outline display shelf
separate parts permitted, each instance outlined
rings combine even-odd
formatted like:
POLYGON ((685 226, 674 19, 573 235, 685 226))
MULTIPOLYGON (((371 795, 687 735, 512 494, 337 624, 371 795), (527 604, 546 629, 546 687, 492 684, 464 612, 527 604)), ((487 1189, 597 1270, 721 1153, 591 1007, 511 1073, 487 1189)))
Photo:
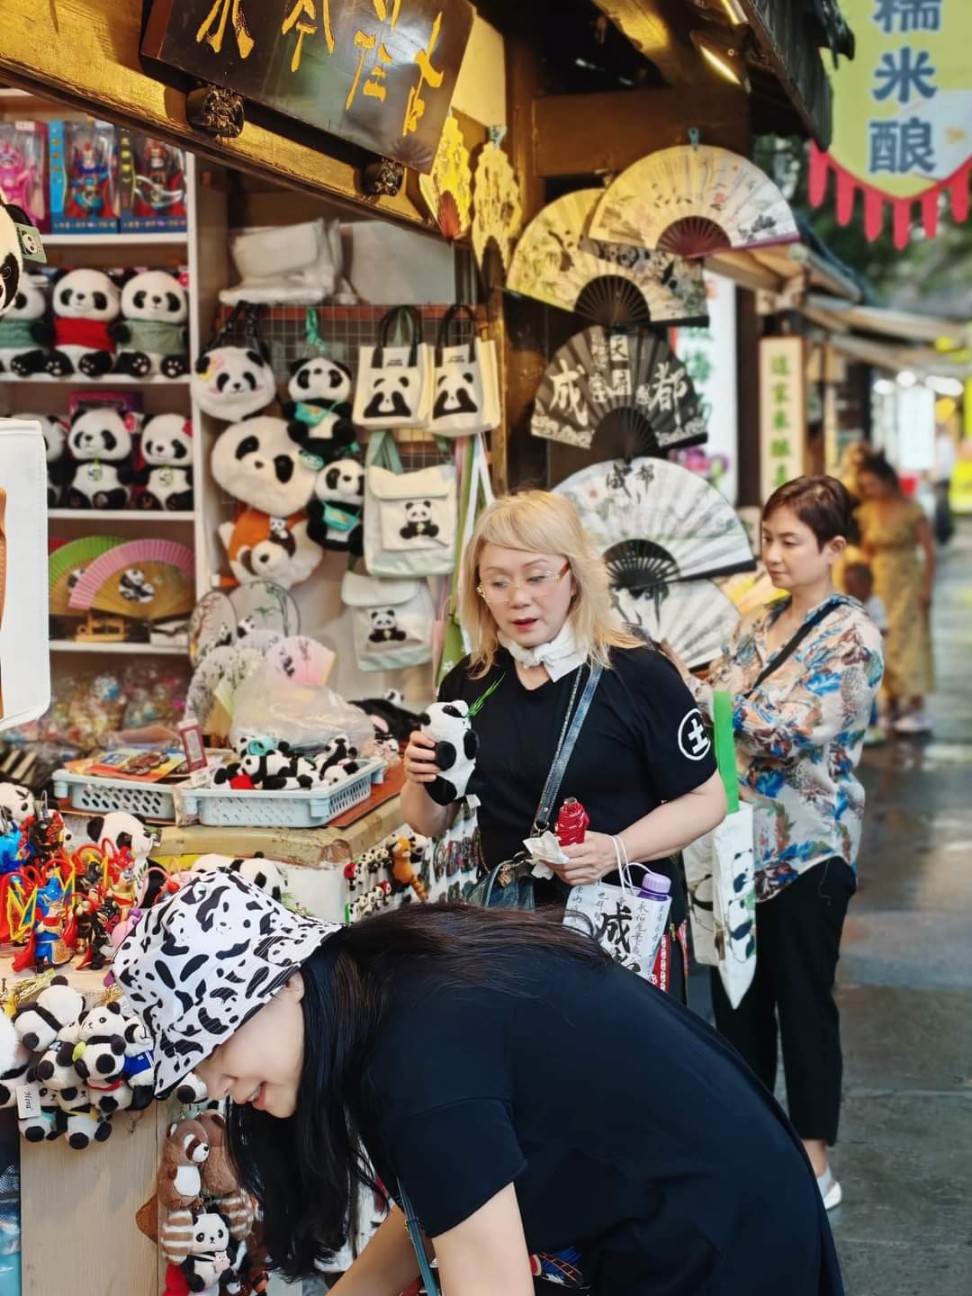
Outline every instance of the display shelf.
POLYGON ((157 375, 141 378, 110 373, 94 379, 78 374, 74 374, 59 378, 48 375, 32 375, 28 377, 21 377, 3 372, 0 376, 0 382, 25 386, 33 384, 52 385, 68 385, 78 389, 88 385, 93 388, 106 385, 143 387, 147 386, 166 387, 177 387, 189 385, 192 376, 188 374, 175 378, 167 378, 157 375))
POLYGON ((184 231, 121 231, 117 232, 74 232, 41 234, 43 246, 122 246, 127 247, 145 245, 188 245, 189 235, 184 231))
POLYGON ((194 511, 169 512, 158 510, 144 510, 132 509, 114 510, 53 508, 48 510, 48 518, 52 521, 62 521, 91 520, 119 522, 170 523, 192 523, 196 517, 194 511))
POLYGON ((76 653, 105 653, 119 655, 157 655, 186 657, 188 653, 187 645, 164 644, 160 645, 139 642, 91 641, 61 640, 53 639, 48 642, 52 652, 76 653))

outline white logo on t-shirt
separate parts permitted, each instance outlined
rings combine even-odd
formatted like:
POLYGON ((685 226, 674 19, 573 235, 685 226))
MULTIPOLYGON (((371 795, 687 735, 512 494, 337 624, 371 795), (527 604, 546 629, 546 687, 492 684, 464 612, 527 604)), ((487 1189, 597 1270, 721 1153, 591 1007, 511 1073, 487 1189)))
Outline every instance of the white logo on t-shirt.
POLYGON ((685 715, 680 724, 678 732, 678 744, 683 756, 692 761, 700 761, 711 751, 711 741, 698 708, 694 708, 685 715))

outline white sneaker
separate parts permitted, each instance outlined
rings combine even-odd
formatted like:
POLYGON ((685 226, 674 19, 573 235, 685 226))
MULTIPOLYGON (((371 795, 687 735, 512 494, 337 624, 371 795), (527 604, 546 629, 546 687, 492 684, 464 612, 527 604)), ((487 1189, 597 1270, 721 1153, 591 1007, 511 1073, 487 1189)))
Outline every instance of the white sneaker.
POLYGON ((832 1170, 829 1166, 827 1170, 815 1179, 826 1211, 830 1211, 840 1205, 842 1201, 842 1190, 840 1184, 834 1177, 832 1170))
POLYGON ((894 729, 896 733, 906 735, 921 735, 930 734, 933 729, 932 722, 924 711, 908 712, 894 722, 894 729))

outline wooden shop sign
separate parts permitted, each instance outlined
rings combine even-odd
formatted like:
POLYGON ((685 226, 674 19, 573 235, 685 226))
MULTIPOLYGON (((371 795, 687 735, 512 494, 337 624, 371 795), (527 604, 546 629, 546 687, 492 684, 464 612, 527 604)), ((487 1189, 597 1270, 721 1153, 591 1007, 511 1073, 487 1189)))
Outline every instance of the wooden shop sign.
POLYGON ((431 169, 474 19, 474 8, 465 0, 278 0, 152 0, 141 53, 209 84, 229 88, 240 96, 423 172, 431 169))

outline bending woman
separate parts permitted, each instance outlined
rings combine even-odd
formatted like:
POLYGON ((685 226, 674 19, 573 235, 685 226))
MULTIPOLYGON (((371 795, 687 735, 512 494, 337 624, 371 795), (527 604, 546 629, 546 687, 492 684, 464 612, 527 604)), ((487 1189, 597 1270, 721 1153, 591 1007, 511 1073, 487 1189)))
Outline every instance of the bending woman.
MULTIPOLYGON (((463 559, 461 617, 473 644, 472 653, 445 678, 438 693, 441 701, 464 700, 477 708, 473 724, 480 738, 478 765, 468 790, 480 797, 479 819, 485 868, 489 869, 520 852, 532 826, 575 686, 596 660, 605 668, 561 785, 561 798, 576 797, 591 818, 584 843, 564 848, 570 862, 556 870, 561 882, 539 898, 563 905, 567 886, 593 882, 617 869, 616 836, 623 855, 673 879, 671 923, 656 964, 656 982, 679 997, 683 994, 686 908, 683 881, 671 857, 725 817, 725 795, 696 704, 665 657, 622 631, 612 612, 606 569, 569 501, 548 492, 530 491, 499 500, 483 512, 463 559)), ((403 759, 407 782, 401 799, 404 816, 415 831, 438 837, 455 816, 455 808, 438 806, 424 789, 437 775, 432 741, 419 732, 412 734, 403 759)))
POLYGON ((763 558, 774 585, 790 596, 741 623, 724 657, 713 665, 707 684, 692 683, 701 708, 710 713, 713 687, 731 691, 734 700, 733 719, 742 796, 753 803, 755 824, 757 960, 754 984, 734 1011, 716 974, 711 981, 717 1028, 736 1046, 771 1092, 775 1086, 778 1035, 781 1043, 790 1116, 806 1147, 828 1209, 841 1201, 841 1189, 830 1171, 827 1148, 837 1140, 842 1074, 839 1017, 833 990, 844 916, 854 890, 865 794, 854 774, 883 667, 881 633, 857 601, 835 592, 831 569, 845 548, 853 504, 845 487, 832 477, 791 480, 768 499, 762 518, 763 558))
MULTIPOLYGON (((203 873, 147 913, 116 954, 113 973, 154 1040, 160 1094, 195 1069, 214 1099, 230 1099, 229 1144, 243 1183, 262 1204, 265 1242, 276 1265, 290 1278, 306 1277, 344 1239, 364 1148, 393 1200, 410 1200, 436 1256, 444 1296, 533 1296, 529 1252, 579 1244, 582 1269, 596 1296, 840 1296, 843 1290, 827 1222, 806 1156, 782 1112, 733 1051, 699 1019, 606 957, 594 942, 544 917, 447 905, 409 906, 343 928, 294 915, 237 874, 203 873)), ((419 1273, 398 1205, 334 1289, 335 1296, 397 1296, 419 1273)))

